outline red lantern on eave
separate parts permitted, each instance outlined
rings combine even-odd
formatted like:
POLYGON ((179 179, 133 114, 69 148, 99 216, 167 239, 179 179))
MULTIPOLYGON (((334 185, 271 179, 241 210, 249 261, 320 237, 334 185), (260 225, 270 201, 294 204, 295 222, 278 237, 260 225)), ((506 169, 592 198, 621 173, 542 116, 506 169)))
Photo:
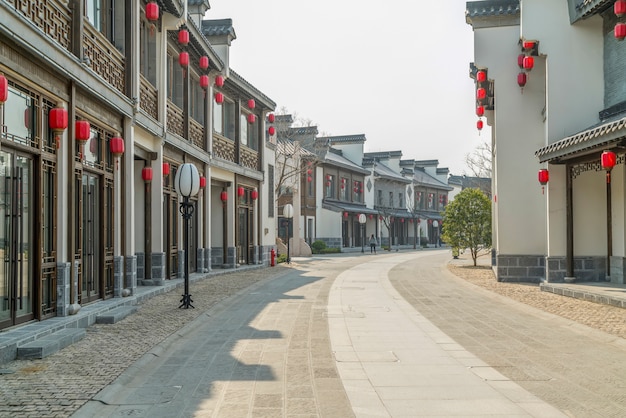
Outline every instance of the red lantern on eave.
POLYGON ((525 68, 523 66, 523 61, 525 57, 525 54, 519 54, 517 60, 519 68, 521 69, 525 68))
POLYGON ((255 100, 253 99, 249 99, 247 103, 248 108, 250 109, 254 109, 256 105, 255 100))
POLYGON ((614 30, 614 34, 615 38, 621 41, 622 40, 626 37, 626 24, 620 22, 615 25, 614 30))
POLYGON ((181 52, 179 55, 179 62, 180 66, 184 68, 188 67, 189 63, 189 56, 188 52, 181 52))
POLYGON ((123 138, 119 137, 115 136, 117 137, 112 137, 109 142, 109 146, 110 150, 114 157, 120 157, 124 152, 125 151, 124 142, 123 138))
POLYGON ((614 4, 614 12, 616 16, 621 17, 625 14, 626 14, 626 0, 616 0, 614 4))
POLYGON ((199 59, 199 67, 203 70, 204 70, 208 69, 209 65, 209 58, 206 56, 201 56, 199 59))
POLYGON ((252 200, 257 200, 258 198, 258 191, 255 189, 251 191, 251 196, 252 200))
POLYGON ((202 176, 199 176, 199 187, 203 189, 206 187, 206 177, 202 176))
POLYGON ((538 172, 538 180, 542 186, 548 183, 549 179, 549 171, 546 169, 540 169, 538 172))
POLYGON ((141 174, 144 182, 148 182, 152 181, 153 175, 153 171, 151 167, 144 167, 141 174))
POLYGON ((527 74, 524 72, 520 72, 517 77, 517 82, 520 87, 524 87, 526 85, 527 81, 527 74))
POLYGON ((604 151, 601 156, 601 164, 603 169, 607 170, 611 170, 616 164, 616 155, 614 152, 610 151, 604 151))
POLYGON ((487 80, 486 72, 482 70, 476 72, 476 81, 479 82, 483 82, 487 80))
POLYGON ((274 135, 276 131, 274 126, 270 126, 268 129, 268 132, 270 136, 273 136, 274 135))
POLYGON ((525 41, 522 43, 523 49, 528 50, 530 50, 534 48, 535 46, 535 42, 533 41, 525 41))
POLYGON ((150 22, 157 21, 159 18, 160 13, 158 4, 155 2, 150 2, 146 4, 146 8, 145 11, 147 20, 152 21, 150 22))
POLYGON ((170 173, 170 164, 166 162, 163 162, 162 165, 162 175, 164 176, 168 176, 170 173))
POLYGON ((220 92, 216 92, 215 95, 215 102, 219 104, 222 104, 224 101, 224 95, 220 92))
POLYGON ((199 79, 199 83, 202 89, 206 90, 207 89, 208 89, 210 83, 209 80, 209 76, 207 75, 201 75, 199 79))
POLYGON ((484 106, 480 105, 476 107, 476 114, 479 118, 480 117, 484 116, 484 112, 485 112, 484 106))
POLYGON ((247 116, 247 120, 249 124, 251 124, 255 123, 256 119, 256 116, 253 114, 248 114, 247 116))
POLYGON ((226 191, 222 191, 220 194, 220 199, 224 204, 227 201, 228 197, 228 193, 226 191))
POLYGON ((68 126, 68 113, 66 109, 61 107, 56 107, 49 110, 49 126, 55 136, 56 148, 59 149, 60 147, 60 137, 63 132, 68 126))
POLYGON ((218 87, 223 87, 224 83, 224 80, 223 76, 219 75, 218 74, 215 78, 215 85, 218 87))
POLYGON ((479 131, 483 129, 483 121, 479 119, 477 122, 476 126, 479 131))
POLYGON ((269 113, 271 114, 268 114, 268 119, 269 123, 274 123, 275 121, 275 115, 273 113, 269 113))
POLYGON ((8 97, 8 81, 6 77, 2 75, 0 75, 0 104, 4 104, 7 101, 8 97))
POLYGON ((486 97, 486 89, 481 87, 476 90, 476 96, 477 100, 484 100, 486 97))
POLYGON ((245 189, 244 188, 240 186, 237 190, 237 194, 239 197, 243 197, 245 193, 245 189))
POLYGON ((178 41, 180 44, 185 46, 188 45, 189 41, 189 32, 185 29, 181 29, 178 33, 178 41))
POLYGON ((532 70, 534 66, 534 58, 531 56, 525 56, 523 62, 523 68, 528 71, 532 70))
POLYGON ((349 215, 348 212, 344 212, 344 215, 343 213, 344 218, 348 218, 349 215))
POLYGON ((311 176, 307 176, 307 182, 310 182, 308 183, 312 182, 312 177, 311 176))
POLYGON ((89 122, 85 120, 79 120, 75 122, 75 140, 79 142, 81 145, 90 139, 91 135, 90 126, 89 122))

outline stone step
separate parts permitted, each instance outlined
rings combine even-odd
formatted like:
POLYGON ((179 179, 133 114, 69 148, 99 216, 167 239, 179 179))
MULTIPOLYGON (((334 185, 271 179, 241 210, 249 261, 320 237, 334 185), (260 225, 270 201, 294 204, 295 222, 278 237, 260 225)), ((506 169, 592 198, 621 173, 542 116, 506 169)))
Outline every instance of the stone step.
POLYGON ((25 344, 17 347, 17 359, 42 359, 82 339, 86 334, 86 330, 83 328, 65 328, 31 342, 25 344))
POLYGON ((122 306, 110 310, 101 314, 97 315, 96 319, 96 323, 101 324, 114 324, 130 315, 135 313, 138 309, 138 307, 134 305, 132 306, 122 306))

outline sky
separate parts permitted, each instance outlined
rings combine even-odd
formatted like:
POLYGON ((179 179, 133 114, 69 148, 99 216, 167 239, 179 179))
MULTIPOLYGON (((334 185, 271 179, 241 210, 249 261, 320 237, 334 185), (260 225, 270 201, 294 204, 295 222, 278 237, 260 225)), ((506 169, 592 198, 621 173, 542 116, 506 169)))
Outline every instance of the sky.
POLYGON ((474 81, 469 77, 469 66, 473 59, 473 31, 465 20, 465 0, 430 1, 414 0, 262 0, 210 0, 211 9, 205 14, 206 19, 232 18, 237 39, 232 42, 230 50, 230 67, 276 103, 277 114, 282 109, 317 126, 321 136, 365 134, 365 152, 402 151, 402 159, 438 160, 440 168, 447 167, 454 175, 471 174, 464 159, 491 136, 488 127, 479 132, 476 128, 474 81))

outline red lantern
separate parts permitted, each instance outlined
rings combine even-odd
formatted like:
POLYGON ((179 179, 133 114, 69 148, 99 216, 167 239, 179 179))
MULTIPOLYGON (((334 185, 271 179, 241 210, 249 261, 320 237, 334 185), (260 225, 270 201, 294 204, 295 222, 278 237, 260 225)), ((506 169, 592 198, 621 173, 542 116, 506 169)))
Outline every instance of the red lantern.
POLYGON ((224 95, 220 92, 216 92, 215 95, 215 102, 219 104, 222 104, 224 101, 224 95))
POLYGON ((147 20, 151 21, 152 22, 156 21, 159 19, 159 15, 160 13, 158 4, 155 2, 150 2, 146 4, 146 8, 145 11, 147 20))
POLYGON ((525 54, 519 54, 518 57, 518 65, 520 69, 523 69, 523 61, 525 57, 525 54))
POLYGON ((247 116, 247 120, 249 124, 251 124, 255 123, 256 119, 256 116, 253 114, 248 114, 247 116))
POLYGON ((220 194, 220 198, 223 203, 225 203, 227 201, 228 197, 228 193, 226 191, 222 191, 220 194))
POLYGON ((257 200, 258 198, 258 192, 255 188, 255 190, 252 190, 251 195, 252 200, 257 200))
POLYGON ((615 38, 621 41, 622 40, 626 37, 626 24, 620 22, 615 25, 614 30, 614 34, 615 38))
POLYGON ((329 181, 327 181, 326 184, 327 187, 330 187, 331 186, 331 182, 329 181))
POLYGON ((275 134, 276 130, 274 126, 270 126, 268 129, 268 132, 270 136, 273 136, 275 134))
POLYGON ((209 58, 206 56, 201 56, 199 59, 199 67, 203 70, 207 70, 209 66, 209 58))
POLYGON ((383 217, 381 216, 379 216, 379 220, 382 221, 383 219, 383 217))
POLYGON ((88 121, 84 120, 78 120, 75 124, 75 138, 79 143, 82 146, 85 142, 89 140, 91 136, 90 125, 88 121))
POLYGON ((312 182, 312 177, 311 176, 307 176, 307 182, 310 182, 308 183, 312 182))
POLYGON ((483 129, 483 121, 479 119, 477 122, 476 126, 479 131, 483 129))
POLYGON ((531 56, 525 56, 523 62, 523 68, 528 71, 532 70, 534 66, 534 58, 531 56))
POLYGON ((215 85, 218 87, 223 87, 224 83, 224 80, 223 76, 219 75, 218 74, 215 78, 215 85))
POLYGON ((480 105, 476 107, 476 114, 479 118, 480 117, 484 116, 484 110, 485 112, 484 106, 480 105))
POLYGON ((151 167, 144 167, 141 174, 144 181, 144 182, 148 182, 152 181, 153 175, 153 171, 151 167))
POLYGON ((479 70, 481 71, 477 71, 476 76, 476 81, 478 82, 482 82, 486 81, 487 76, 485 71, 479 70))
POLYGON ((121 157, 125 151, 124 142, 123 138, 119 137, 113 137, 110 139, 109 146, 110 150, 114 157, 121 157))
POLYGON ((163 176, 168 176, 170 173, 170 164, 166 162, 163 162, 162 165, 162 172, 163 176))
POLYGON ((239 197, 243 197, 245 193, 245 189, 244 188, 240 186, 237 190, 237 194, 239 197))
POLYGON ((611 170, 616 164, 616 155, 614 152, 610 151, 604 151, 601 156, 601 164, 603 169, 607 170, 611 170))
POLYGON ((201 75, 199 79, 199 83, 202 89, 206 90, 209 86, 209 76, 207 75, 201 75))
POLYGON ((49 115, 49 126, 55 136, 56 148, 59 149, 60 147, 60 136, 67 127, 68 125, 68 114, 67 110, 61 107, 55 107, 50 110, 49 115))
POLYGON ((616 16, 621 17, 625 14, 626 14, 626 0, 616 0, 614 4, 614 12, 616 16))
POLYGON ((206 187, 206 177, 202 176, 199 176, 199 187, 203 189, 206 187))
POLYGON ((476 90, 476 96, 477 100, 484 100, 486 97, 486 89, 481 87, 476 90))
POLYGON ((538 173, 538 180, 542 186, 548 183, 549 179, 549 171, 546 169, 540 169, 538 173))
POLYGON ((6 77, 2 75, 0 75, 0 105, 4 104, 7 101, 8 97, 8 81, 6 77))
POLYGON ((311 169, 307 169, 307 175, 311 175, 312 174, 312 170, 311 169))
POLYGON ((517 82, 519 86, 523 88, 526 85, 527 81, 527 74, 524 72, 520 72, 517 77, 517 82))
POLYGON ((178 41, 181 45, 185 46, 188 45, 189 41, 189 32, 185 29, 181 29, 178 33, 178 41))
POLYGON ((405 221, 405 219, 403 218, 401 218, 401 223, 404 223, 405 221))
POLYGON ((274 123, 275 121, 275 115, 273 113, 269 113, 271 114, 268 114, 268 119, 269 123, 274 123))
POLYGON ((535 42, 533 41, 525 41, 522 43, 523 49, 528 50, 530 50, 534 48, 535 46, 535 42))
POLYGON ((255 100, 253 99, 249 99, 247 103, 249 109, 254 109, 256 104, 255 105, 255 100))
POLYGON ((344 218, 348 218, 349 215, 348 212, 344 212, 343 216, 344 214, 344 218))
POLYGON ((189 64, 189 56, 188 52, 181 52, 179 55, 179 63, 181 67, 186 68, 189 64))

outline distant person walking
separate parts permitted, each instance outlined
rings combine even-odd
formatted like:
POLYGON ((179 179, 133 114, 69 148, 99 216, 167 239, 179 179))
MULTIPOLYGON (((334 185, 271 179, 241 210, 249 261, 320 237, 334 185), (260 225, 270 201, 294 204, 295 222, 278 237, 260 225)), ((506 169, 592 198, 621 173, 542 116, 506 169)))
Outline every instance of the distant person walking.
POLYGON ((376 250, 377 240, 374 235, 375 234, 372 234, 369 241, 371 253, 372 253, 376 254, 376 250))

